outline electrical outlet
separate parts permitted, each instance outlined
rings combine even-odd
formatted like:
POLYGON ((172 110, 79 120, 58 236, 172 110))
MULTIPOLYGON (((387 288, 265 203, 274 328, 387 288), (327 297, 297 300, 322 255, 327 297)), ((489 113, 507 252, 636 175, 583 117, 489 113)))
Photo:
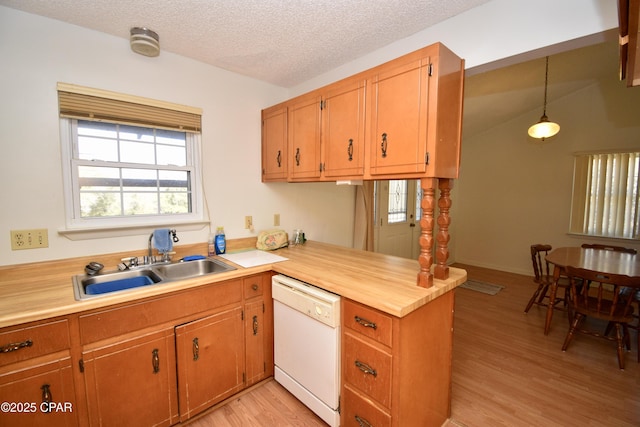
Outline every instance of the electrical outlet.
POLYGON ((11 230, 11 249, 14 250, 32 249, 39 248, 48 248, 48 229, 28 229, 26 230, 11 230))
POLYGON ((274 214, 273 225, 276 226, 280 226, 280 214, 274 214))
POLYGON ((251 229, 252 227, 252 216, 245 216, 245 229, 251 229))

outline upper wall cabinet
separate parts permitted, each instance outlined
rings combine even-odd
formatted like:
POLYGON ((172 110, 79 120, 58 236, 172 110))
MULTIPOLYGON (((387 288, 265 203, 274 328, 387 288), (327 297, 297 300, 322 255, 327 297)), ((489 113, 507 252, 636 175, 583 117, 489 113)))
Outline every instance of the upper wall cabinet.
POLYGON ((287 107, 282 105, 278 105, 262 111, 262 181, 287 181, 287 107))
POLYGON ((307 180, 320 178, 320 125, 321 121, 320 112, 321 99, 316 93, 298 98, 288 106, 288 112, 289 177, 290 180, 307 180))
POLYGON ((369 172, 373 178, 417 177, 457 178, 459 170, 464 72, 463 61, 441 44, 435 44, 382 65, 371 70, 369 106, 370 120, 371 160, 369 172))
POLYGON ((365 80, 347 79, 340 82, 294 99, 288 103, 288 117, 289 181, 332 180, 346 178, 362 178, 364 173, 365 80))
POLYGON ((351 79, 341 84, 337 84, 327 91, 322 101, 322 169, 324 177, 331 179, 342 178, 362 178, 364 171, 365 129, 365 87, 366 81, 361 79, 351 79))
POLYGON ((401 179, 430 177, 445 178, 457 178, 459 171, 464 73, 464 61, 440 43, 437 43, 263 111, 263 181, 285 180, 281 175, 270 175, 264 172, 273 169, 274 145, 288 147, 288 169, 285 173, 287 181, 334 181, 340 179, 401 179), (286 126, 286 141, 280 142, 283 133, 279 130, 275 136, 272 128, 265 126, 265 118, 275 110, 287 109, 287 120, 277 122, 286 126), (278 144, 269 144, 270 139, 278 140, 278 144))

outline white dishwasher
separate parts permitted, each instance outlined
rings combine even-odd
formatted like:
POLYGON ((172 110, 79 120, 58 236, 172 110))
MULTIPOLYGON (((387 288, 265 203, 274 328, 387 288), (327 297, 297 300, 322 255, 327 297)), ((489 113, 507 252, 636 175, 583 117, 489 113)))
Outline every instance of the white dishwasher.
POLYGON ((328 424, 333 427, 340 426, 339 405, 340 379, 340 296, 283 275, 275 275, 272 279, 272 291, 274 303, 274 345, 275 379, 328 424))

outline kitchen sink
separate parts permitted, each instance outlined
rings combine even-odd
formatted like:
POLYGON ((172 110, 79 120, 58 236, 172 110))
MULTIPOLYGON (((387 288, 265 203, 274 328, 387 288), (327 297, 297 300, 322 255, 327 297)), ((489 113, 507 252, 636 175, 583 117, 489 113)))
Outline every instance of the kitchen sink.
POLYGON ((198 260, 173 263, 159 264, 134 268, 129 270, 100 273, 94 276, 86 275, 77 275, 72 278, 75 300, 84 300, 99 297, 104 295, 157 284, 161 284, 184 279, 230 271, 237 269, 220 261, 209 259, 198 259, 198 260))
POLYGON ((150 267, 162 277, 168 280, 176 280, 201 276, 204 275, 219 273, 236 269, 235 268, 222 262, 212 259, 202 259, 192 261, 166 264, 160 264, 150 267))

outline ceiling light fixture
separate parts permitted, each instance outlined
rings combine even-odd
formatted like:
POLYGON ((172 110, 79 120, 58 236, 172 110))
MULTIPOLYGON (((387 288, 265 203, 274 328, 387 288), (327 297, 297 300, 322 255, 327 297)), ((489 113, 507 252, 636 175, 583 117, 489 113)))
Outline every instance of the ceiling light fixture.
POLYGON ((555 135, 560 131, 560 127, 557 123, 549 121, 546 113, 547 97, 548 75, 548 68, 549 58, 547 55, 546 60, 545 82, 544 93, 544 103, 543 114, 541 117, 539 122, 529 127, 528 132, 529 136, 539 139, 544 140, 555 135))
POLYGON ((145 56, 154 57, 158 56, 160 52, 159 37, 157 33, 149 29, 142 27, 133 27, 130 31, 130 43, 131 49, 135 52, 145 56))

